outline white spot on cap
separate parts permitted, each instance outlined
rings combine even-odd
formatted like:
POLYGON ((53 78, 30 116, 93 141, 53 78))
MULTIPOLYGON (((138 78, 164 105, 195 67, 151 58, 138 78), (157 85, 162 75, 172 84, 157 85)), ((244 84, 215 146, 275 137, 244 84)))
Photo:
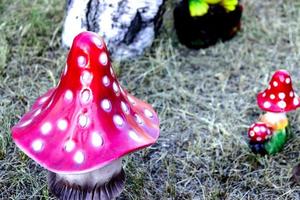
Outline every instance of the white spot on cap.
POLYGON ((81 83, 84 85, 89 85, 91 82, 93 78, 92 74, 90 72, 86 71, 84 71, 81 76, 81 83))
POLYGON ((19 125, 20 127, 24 127, 30 124, 32 121, 30 118, 29 120, 28 120, 24 122, 19 125))
POLYGON ((134 99, 130 96, 128 95, 127 97, 129 101, 132 105, 135 105, 136 103, 134 99))
POLYGON ((89 120, 88 116, 87 116, 83 114, 82 114, 80 115, 79 116, 78 121, 79 125, 83 128, 86 128, 88 126, 89 120))
POLYGON ((268 88, 269 91, 271 89, 271 85, 269 85, 268 88))
POLYGON ((77 60, 78 65, 81 67, 85 67, 87 63, 86 58, 83 56, 79 56, 77 60))
POLYGON ((265 91, 262 96, 265 97, 266 95, 265 91))
POLYGON ((270 102, 266 101, 266 103, 265 101, 263 105, 264 107, 265 108, 270 108, 271 106, 270 102))
POLYGON ((273 99, 271 100, 275 99, 275 95, 273 94, 271 94, 270 97, 270 99, 273 99))
POLYGON ((263 126, 261 126, 260 129, 261 132, 266 132, 266 128, 263 126))
POLYGON ((102 52, 99 58, 99 60, 102 65, 106 65, 108 61, 108 59, 107 54, 103 52, 103 54, 102 52))
POLYGON ((100 147, 102 144, 103 143, 102 138, 98 132, 93 132, 92 134, 91 141, 93 146, 96 147, 100 147))
POLYGON ((110 82, 109 78, 106 76, 105 75, 102 79, 102 81, 104 85, 105 86, 109 86, 110 82))
POLYGON ((286 108, 286 102, 284 101, 280 101, 276 104, 282 109, 286 108))
POLYGON ((129 136, 134 140, 138 142, 141 142, 141 138, 139 137, 135 131, 130 130, 129 132, 129 136))
POLYGON ((252 131, 251 130, 249 135, 252 137, 256 134, 252 131))
POLYGON ((81 93, 81 102, 84 104, 88 103, 92 98, 92 94, 90 90, 91 89, 84 89, 81 93))
POLYGON ((255 128, 254 126, 254 130, 257 134, 260 130, 260 129, 257 125, 255 128))
POLYGON ((261 137, 257 137, 256 139, 257 141, 261 141, 263 139, 261 137))
POLYGON ((84 163, 83 162, 85 158, 84 157, 84 155, 82 151, 77 151, 74 156, 74 161, 78 164, 84 163))
POLYGON ((69 140, 65 143, 65 147, 64 147, 67 152, 71 152, 75 147, 75 142, 73 140, 69 140))
POLYGON ((113 120, 116 126, 122 126, 124 122, 122 117, 119 115, 114 115, 113 118, 113 120))
POLYGON ((115 93, 118 93, 119 91, 119 89, 115 81, 113 84, 113 89, 115 93))
POLYGON ((62 119, 58 120, 57 127, 58 125, 58 127, 61 131, 65 131, 67 129, 68 125, 68 124, 67 120, 63 119, 62 119))
POLYGON ((296 107, 299 103, 299 100, 296 96, 293 100, 293 103, 296 107))
POLYGON ((290 97, 293 97, 294 96, 294 92, 292 90, 289 94, 290 97))
POLYGON ((137 123, 141 125, 142 123, 143 125, 143 120, 142 119, 139 115, 135 114, 135 119, 137 123))
POLYGON ((51 123, 49 122, 44 123, 41 127, 41 130, 42 134, 46 135, 47 134, 51 131, 52 127, 51 123))
POLYGON ((285 97, 285 93, 281 92, 278 94, 278 96, 280 99, 284 99, 285 97))
POLYGON ((121 104, 122 111, 127 114, 129 114, 129 110, 126 104, 122 101, 121 104))
POLYGON ((287 83, 285 84, 288 84, 292 81, 291 80, 290 78, 286 78, 285 82, 287 83))
POLYGON ((99 38, 95 37, 93 39, 94 44, 99 48, 102 48, 103 44, 101 40, 99 38))
POLYGON ((73 94, 71 90, 67 90, 65 94, 65 96, 64 96, 67 101, 72 101, 73 97, 73 94))
POLYGON ((43 148, 44 144, 42 140, 38 139, 34 141, 33 141, 31 145, 32 149, 37 152, 41 151, 43 148))
POLYGON ((153 114, 150 110, 146 109, 144 111, 145 116, 147 116, 149 118, 153 118, 153 114))
POLYGON ((101 106, 103 109, 104 110, 108 112, 108 110, 109 112, 111 108, 111 104, 109 100, 105 99, 103 101, 102 99, 101 106))
POLYGON ((277 81, 274 81, 273 84, 274 87, 277 87, 278 85, 277 81))

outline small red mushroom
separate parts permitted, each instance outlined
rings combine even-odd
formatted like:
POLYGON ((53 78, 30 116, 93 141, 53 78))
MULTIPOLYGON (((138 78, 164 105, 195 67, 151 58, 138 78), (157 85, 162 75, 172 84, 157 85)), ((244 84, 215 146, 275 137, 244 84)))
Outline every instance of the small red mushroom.
POLYGON ((66 66, 58 86, 51 89, 37 100, 31 108, 12 129, 12 136, 17 146, 38 163, 50 171, 49 181, 50 188, 59 199, 88 199, 89 195, 99 199, 111 199, 119 195, 123 188, 125 179, 121 163, 121 158, 129 153, 153 144, 159 137, 159 121, 157 115, 151 106, 132 96, 120 85, 113 71, 106 46, 103 41, 97 34, 90 32, 84 32, 75 37, 74 41, 69 53, 66 66))
POLYGON ((248 135, 251 141, 258 142, 263 142, 269 138, 270 136, 271 138, 272 133, 271 129, 267 126, 267 124, 261 122, 257 122, 257 123, 252 124, 248 131, 248 135))
POLYGON ((281 113, 291 111, 297 109, 300 105, 300 100, 298 96, 294 91, 292 86, 292 82, 291 78, 289 74, 286 70, 278 70, 273 75, 268 87, 265 91, 259 93, 257 97, 257 102, 260 108, 265 111, 276 113, 281 113))

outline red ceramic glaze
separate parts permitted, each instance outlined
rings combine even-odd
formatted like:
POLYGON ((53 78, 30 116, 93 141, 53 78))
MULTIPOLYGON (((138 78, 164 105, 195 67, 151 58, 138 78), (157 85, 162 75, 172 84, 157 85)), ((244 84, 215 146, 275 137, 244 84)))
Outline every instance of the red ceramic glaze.
POLYGON ((134 97, 121 87, 113 71, 106 46, 103 41, 97 34, 90 32, 83 32, 74 39, 73 44, 69 53, 66 66, 58 86, 50 90, 36 101, 29 112, 24 115, 19 122, 12 129, 12 136, 16 144, 30 157, 47 169, 54 172, 61 173, 84 173, 101 167, 129 153, 153 144, 158 139, 159 133, 159 120, 157 115, 151 106, 134 97))
POLYGON ((267 124, 261 122, 257 122, 257 123, 252 124, 248 131, 248 137, 249 137, 251 141, 259 142, 263 142, 270 137, 271 137, 272 133, 271 128, 267 126, 267 124))
POLYGON ((274 73, 268 87, 265 91, 259 93, 257 97, 257 102, 260 108, 265 111, 280 113, 281 112, 286 112, 291 111, 296 109, 300 106, 299 101, 300 103, 300 100, 298 96, 294 91, 292 86, 292 82, 291 78, 289 74, 286 70, 279 70, 274 73))

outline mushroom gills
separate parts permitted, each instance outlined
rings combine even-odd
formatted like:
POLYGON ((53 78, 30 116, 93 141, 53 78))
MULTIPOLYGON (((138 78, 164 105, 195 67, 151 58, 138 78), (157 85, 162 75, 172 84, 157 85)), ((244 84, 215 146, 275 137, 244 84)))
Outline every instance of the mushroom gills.
POLYGON ((49 187, 51 191, 58 199, 63 200, 108 200, 113 199, 119 196, 122 191, 124 187, 125 181, 125 174, 122 165, 121 159, 114 161, 107 165, 101 168, 89 172, 77 174, 60 174, 52 172, 49 172, 48 177, 49 187))

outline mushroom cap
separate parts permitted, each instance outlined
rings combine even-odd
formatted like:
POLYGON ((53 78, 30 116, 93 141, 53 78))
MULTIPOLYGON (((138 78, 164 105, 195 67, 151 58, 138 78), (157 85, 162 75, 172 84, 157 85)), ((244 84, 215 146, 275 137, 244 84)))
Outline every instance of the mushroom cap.
POLYGON ((47 169, 53 172, 70 174, 77 173, 84 173, 100 168, 121 157, 129 153, 153 144, 159 138, 159 120, 157 115, 151 106, 129 94, 126 90, 122 88, 117 80, 111 65, 107 49, 102 38, 96 34, 91 32, 84 32, 76 36, 68 56, 67 63, 58 85, 36 100, 29 112, 24 115, 18 123, 12 129, 12 136, 17 146, 33 159, 47 169))
POLYGON ((266 125, 268 124, 261 122, 256 122, 251 125, 248 131, 248 135, 251 141, 258 142, 263 142, 271 136, 272 134, 271 128, 266 125))
POLYGON ((278 113, 283 112, 288 112, 296 109, 300 106, 299 102, 300 100, 298 96, 294 91, 292 86, 292 82, 291 78, 289 74, 286 70, 277 70, 272 77, 272 78, 267 89, 257 95, 257 101, 258 105, 262 110, 272 112, 278 113))

